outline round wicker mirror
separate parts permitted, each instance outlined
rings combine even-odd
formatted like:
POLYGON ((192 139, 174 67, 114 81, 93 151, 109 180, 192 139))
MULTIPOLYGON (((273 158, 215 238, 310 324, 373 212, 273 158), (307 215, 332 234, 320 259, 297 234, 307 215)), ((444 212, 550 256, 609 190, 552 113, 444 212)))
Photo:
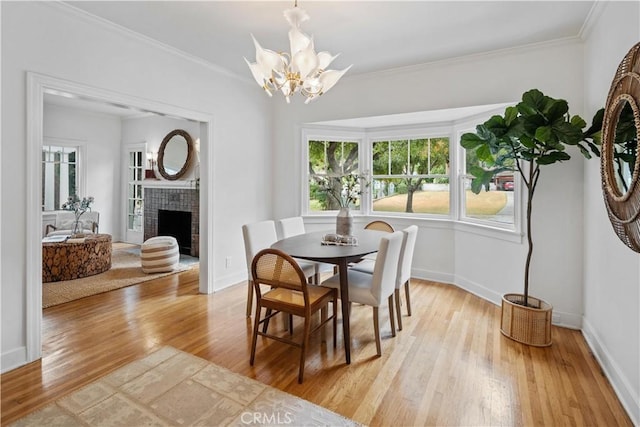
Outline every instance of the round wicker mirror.
POLYGON ((605 203, 610 220, 617 235, 625 244, 636 252, 640 252, 640 193, 638 151, 638 138, 640 134, 640 42, 629 51, 620 64, 612 82, 605 107, 602 135, 601 175, 605 203))
POLYGON ((183 176, 189 168, 193 150, 193 141, 190 135, 185 131, 177 128, 165 136, 160 146, 158 154, 158 170, 161 176, 168 180, 176 180, 183 176))

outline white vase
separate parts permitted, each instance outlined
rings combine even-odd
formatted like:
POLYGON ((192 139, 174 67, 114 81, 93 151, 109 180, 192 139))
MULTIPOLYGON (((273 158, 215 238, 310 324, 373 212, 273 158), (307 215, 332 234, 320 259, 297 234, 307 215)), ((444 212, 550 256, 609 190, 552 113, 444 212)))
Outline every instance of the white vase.
POLYGON ((336 218, 336 234, 343 235, 352 235, 353 218, 348 207, 341 207, 339 212, 336 218))

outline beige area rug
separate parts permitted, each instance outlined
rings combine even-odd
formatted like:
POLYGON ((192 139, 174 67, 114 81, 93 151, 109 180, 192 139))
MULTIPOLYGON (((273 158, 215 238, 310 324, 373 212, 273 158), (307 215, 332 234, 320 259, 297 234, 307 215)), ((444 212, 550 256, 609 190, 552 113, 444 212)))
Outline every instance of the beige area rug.
POLYGON ((96 275, 73 280, 43 283, 43 309, 85 297, 137 284, 150 280, 188 270, 191 266, 179 263, 178 269, 172 272, 149 274, 144 273, 141 268, 140 257, 135 251, 137 246, 114 242, 112 252, 112 266, 110 270, 96 275))
POLYGON ((299 426, 357 426, 355 422, 319 406, 171 347, 164 347, 144 358, 131 363, 100 379, 15 422, 12 426, 203 426, 282 425, 299 426))

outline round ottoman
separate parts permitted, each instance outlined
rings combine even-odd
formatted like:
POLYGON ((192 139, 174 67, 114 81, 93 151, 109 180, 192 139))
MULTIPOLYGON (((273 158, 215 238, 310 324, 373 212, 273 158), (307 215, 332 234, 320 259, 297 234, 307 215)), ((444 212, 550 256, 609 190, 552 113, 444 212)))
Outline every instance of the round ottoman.
POLYGON ((149 239, 144 242, 141 247, 141 266, 144 273, 150 273, 169 272, 174 270, 178 267, 179 261, 179 250, 177 241, 174 237, 168 236, 157 236, 149 239))

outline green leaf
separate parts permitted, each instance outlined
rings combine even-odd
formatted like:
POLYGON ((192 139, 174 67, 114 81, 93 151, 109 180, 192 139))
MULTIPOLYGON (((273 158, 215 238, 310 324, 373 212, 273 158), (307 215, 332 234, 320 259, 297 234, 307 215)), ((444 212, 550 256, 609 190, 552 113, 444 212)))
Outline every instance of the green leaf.
POLYGON ((543 93, 537 89, 533 89, 524 93, 522 97, 522 104, 538 112, 543 111, 544 106, 546 101, 543 93))
POLYGON ((569 160, 570 156, 567 152, 555 151, 541 156, 537 158, 536 163, 540 165, 546 165, 555 163, 559 161, 569 160))
POLYGON ((506 126, 510 126, 517 118, 518 114, 518 110, 515 106, 510 106, 506 108, 504 117, 506 126))
POLYGON ((475 178, 477 179, 473 179, 471 183, 471 191, 475 194, 479 194, 482 189, 483 184, 481 179, 479 179, 475 178))
POLYGON ((546 116, 549 121, 554 121, 562 117, 567 113, 569 109, 568 105, 566 101, 561 99, 559 100, 549 98, 549 104, 544 112, 546 116))
POLYGON ((478 160, 485 162, 489 164, 493 164, 494 162, 494 158, 492 153, 491 150, 488 145, 481 145, 476 149, 476 153, 478 160))
POLYGON ((540 141, 547 144, 554 144, 557 140, 556 136, 555 136, 551 127, 549 126, 541 126, 536 129, 535 134, 535 138, 540 141))
POLYGON ((575 115, 571 117, 570 121, 572 125, 581 128, 579 129, 583 129, 587 124, 584 119, 582 119, 579 115, 575 115))
POLYGON ((582 144, 579 144, 577 145, 581 153, 585 158, 589 159, 593 158, 592 157, 590 153, 582 144))
POLYGON ((477 134, 473 133, 466 133, 461 136, 461 140, 460 142, 462 147, 466 149, 470 150, 474 149, 479 146, 486 143, 486 141, 478 136, 477 134))
POLYGON ((571 145, 575 145, 582 140, 582 132, 581 128, 572 124, 568 122, 562 121, 553 124, 552 129, 557 138, 557 140, 565 144, 571 145))

